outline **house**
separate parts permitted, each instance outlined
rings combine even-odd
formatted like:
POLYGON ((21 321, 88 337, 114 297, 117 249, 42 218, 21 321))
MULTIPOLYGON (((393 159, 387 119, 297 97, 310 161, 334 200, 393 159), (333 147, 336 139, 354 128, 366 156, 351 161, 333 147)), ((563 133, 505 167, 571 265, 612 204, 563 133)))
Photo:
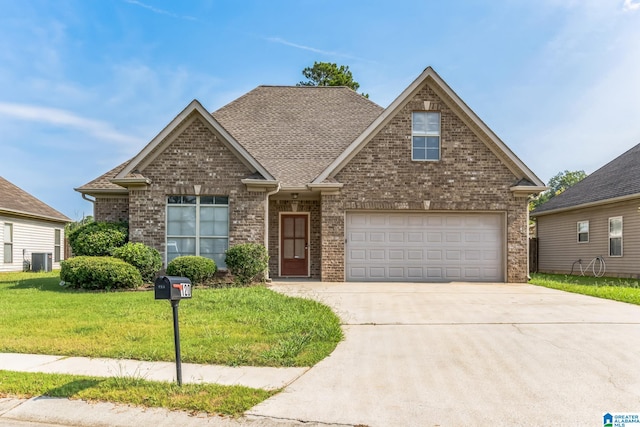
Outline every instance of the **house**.
POLYGON ((59 262, 64 259, 64 230, 65 224, 71 222, 69 218, 0 176, 0 239, 4 242, 0 249, 0 272, 15 271, 21 271, 32 268, 48 270, 60 268, 59 262), (35 256, 36 263, 32 264, 35 256))
POLYGON ((528 271, 528 197, 545 189, 543 182, 475 115, 430 66, 385 109, 347 88, 260 86, 211 114, 195 99, 133 158, 76 190, 94 199, 94 215, 97 220, 129 220, 130 239, 158 248, 167 262, 180 255, 196 254, 213 258, 222 270, 227 247, 242 242, 263 242, 270 255, 269 273, 271 277, 308 277, 331 281, 451 281, 526 282, 528 271))
POLYGON ((640 143, 605 165, 562 193, 554 197, 531 213, 537 223, 538 249, 538 271, 550 273, 563 273, 580 272, 578 260, 582 262, 583 270, 596 257, 601 256, 604 261, 606 276, 630 277, 640 277, 640 167, 640 143))

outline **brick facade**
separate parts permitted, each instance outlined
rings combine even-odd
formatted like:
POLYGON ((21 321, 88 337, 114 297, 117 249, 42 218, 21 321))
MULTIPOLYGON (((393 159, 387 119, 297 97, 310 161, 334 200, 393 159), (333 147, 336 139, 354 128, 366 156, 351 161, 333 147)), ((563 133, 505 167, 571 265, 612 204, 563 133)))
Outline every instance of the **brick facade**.
POLYGON ((255 192, 248 192, 241 180, 251 175, 251 171, 227 148, 198 116, 189 118, 167 138, 172 142, 163 151, 140 172, 152 182, 148 188, 140 190, 131 189, 129 196, 129 212, 130 240, 134 242, 142 242, 159 250, 165 256, 166 204, 168 195, 217 195, 229 197, 229 246, 248 242, 263 243, 264 211, 265 193, 255 192))
POLYGON ((424 84, 418 93, 388 123, 334 178, 345 185, 338 196, 323 196, 322 201, 322 280, 343 282, 345 267, 344 239, 345 235, 345 212, 356 210, 430 210, 460 212, 467 211, 506 212, 507 224, 506 248, 507 256, 506 280, 510 282, 527 282, 527 199, 514 196, 510 189, 518 179, 458 116, 428 84, 424 84), (412 112, 425 110, 425 106, 441 112, 441 160, 436 162, 411 161, 411 132, 412 112))
POLYGON ((94 204, 94 218, 96 221, 117 222, 129 220, 129 199, 126 197, 96 197, 94 204))

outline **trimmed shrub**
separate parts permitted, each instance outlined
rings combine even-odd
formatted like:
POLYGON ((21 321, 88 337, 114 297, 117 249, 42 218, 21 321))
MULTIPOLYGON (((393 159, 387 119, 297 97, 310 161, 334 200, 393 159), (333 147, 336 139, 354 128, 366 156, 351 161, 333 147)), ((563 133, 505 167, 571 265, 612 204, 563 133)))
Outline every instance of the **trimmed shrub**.
POLYGON ((112 251, 112 255, 132 265, 138 269, 142 277, 145 282, 152 282, 156 273, 162 268, 162 258, 160 254, 157 250, 142 243, 133 243, 129 242, 123 246, 116 248, 112 251))
POLYGON ((132 265, 120 259, 108 257, 77 256, 61 262, 60 278, 72 288, 96 290, 102 289, 107 290, 123 288, 137 288, 143 284, 142 278, 139 271, 132 265))
POLYGON ((128 224, 124 222, 115 223, 105 222, 92 222, 79 227, 70 232, 68 237, 74 256, 107 256, 111 255, 112 250, 123 245, 127 242, 128 234, 128 224))
POLYGON ((235 278, 236 282, 242 285, 247 285, 256 281, 263 281, 265 272, 268 266, 269 257, 266 249, 263 245, 255 243, 246 243, 236 245, 227 250, 225 262, 229 270, 235 278))
POLYGON ((202 283, 209 279, 213 278, 217 270, 217 267, 214 261, 208 258, 200 256, 182 256, 174 259, 167 264, 166 274, 172 276, 181 276, 189 278, 193 284, 197 284, 202 283))

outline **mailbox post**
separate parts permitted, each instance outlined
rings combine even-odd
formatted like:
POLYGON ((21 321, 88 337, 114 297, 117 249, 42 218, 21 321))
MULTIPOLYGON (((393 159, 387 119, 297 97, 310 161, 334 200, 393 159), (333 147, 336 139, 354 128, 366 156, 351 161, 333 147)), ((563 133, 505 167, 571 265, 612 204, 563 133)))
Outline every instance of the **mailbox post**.
POLYGON ((156 279, 154 284, 155 300, 162 299, 169 300, 171 303, 173 314, 174 344, 175 348, 176 370, 177 385, 182 386, 181 356, 180 351, 179 323, 178 322, 178 306, 181 299, 191 299, 191 291, 192 285, 189 279, 185 277, 169 276, 161 276, 156 279))

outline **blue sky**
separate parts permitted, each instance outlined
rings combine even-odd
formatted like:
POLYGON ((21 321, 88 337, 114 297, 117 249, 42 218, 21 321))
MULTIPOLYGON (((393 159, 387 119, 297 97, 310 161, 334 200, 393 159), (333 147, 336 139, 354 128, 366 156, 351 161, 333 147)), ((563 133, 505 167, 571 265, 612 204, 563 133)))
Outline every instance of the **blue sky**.
POLYGON ((288 85, 302 80, 301 70, 319 60, 347 65, 371 100, 386 107, 430 64, 476 113, 545 182, 558 171, 582 169, 589 173, 640 142, 640 0, 495 0, 441 1, 432 0, 246 1, 193 0, 180 2, 164 0, 0 0, 0 175, 75 220, 92 213, 92 206, 73 190, 133 156, 195 97, 211 112, 261 84, 288 85))

